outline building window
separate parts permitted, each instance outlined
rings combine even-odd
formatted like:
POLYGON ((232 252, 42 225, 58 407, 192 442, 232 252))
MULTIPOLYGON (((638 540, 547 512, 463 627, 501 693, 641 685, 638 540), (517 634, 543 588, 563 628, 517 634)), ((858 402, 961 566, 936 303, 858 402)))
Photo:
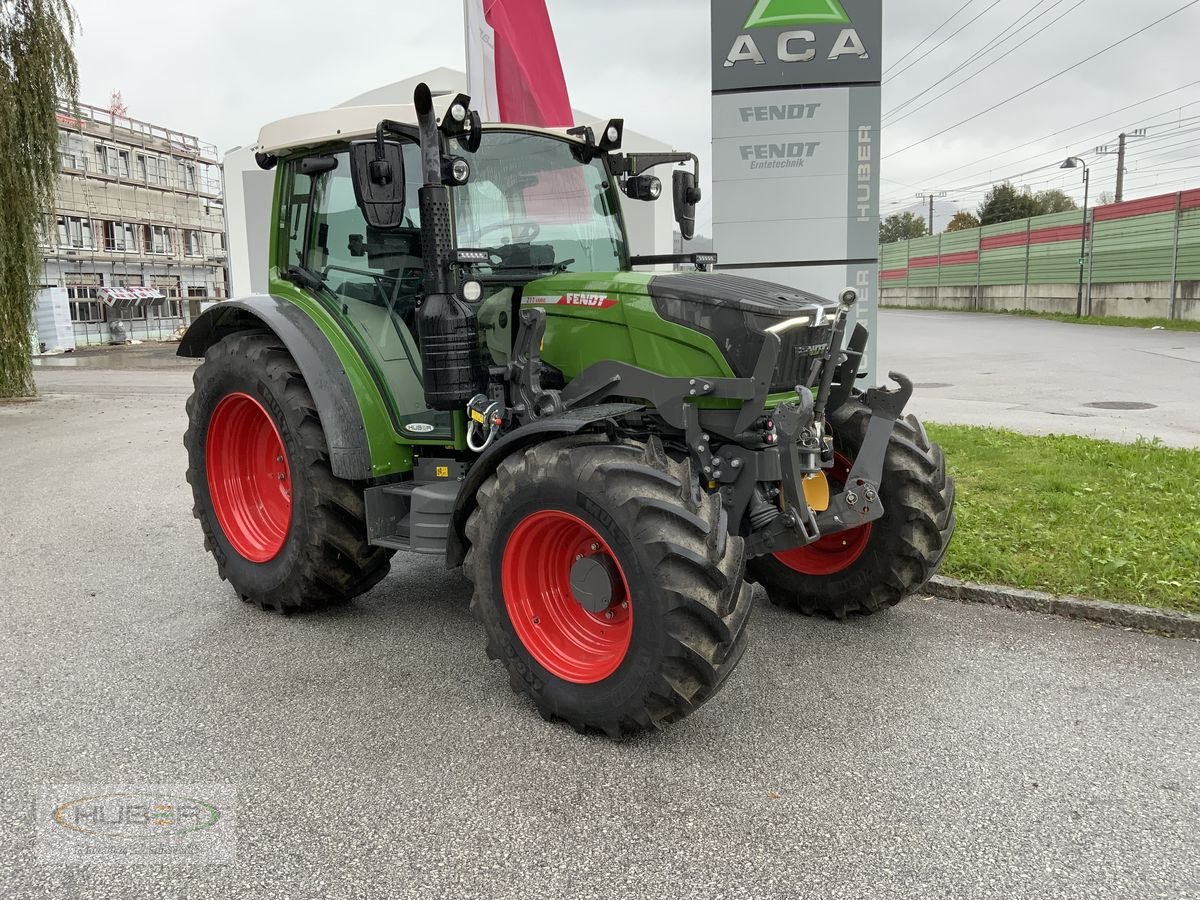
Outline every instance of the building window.
POLYGON ((176 165, 178 186, 187 190, 196 190, 196 168, 194 164, 183 162, 185 161, 177 161, 176 165))
POLYGON ((137 158, 139 179, 149 185, 167 186, 167 161, 159 157, 140 153, 137 158))
POLYGON ((208 290, 206 286, 200 285, 202 286, 188 286, 187 291, 188 298, 195 299, 206 299, 209 295, 208 290))
POLYGON ((186 256, 190 256, 197 257, 202 255, 202 249, 201 236, 200 232, 193 230, 184 230, 184 251, 186 256))
POLYGON ((97 145, 96 150, 99 169, 103 174, 124 178, 130 178, 130 151, 108 146, 97 145))
POLYGON ((92 225, 91 220, 87 218, 68 216, 57 216, 58 240, 59 246, 63 248, 84 249, 95 249, 92 233, 92 225))
POLYGON ((87 154, 85 144, 81 135, 75 133, 59 130, 59 142, 61 166, 66 169, 87 170, 87 154))
POLYGON ((52 218, 48 215, 43 215, 36 224, 37 237, 39 245, 44 248, 50 248, 52 244, 50 236, 52 232, 52 218))
POLYGON ((139 246, 137 226, 131 223, 104 221, 102 224, 104 249, 111 252, 136 252, 139 246))
POLYGON ((65 276, 65 284, 68 296, 71 317, 74 322, 83 323, 95 323, 104 321, 103 305, 97 298, 102 285, 102 279, 99 274, 83 273, 70 273, 65 276))
POLYGON ((172 233, 169 228, 161 226, 149 226, 144 226, 144 249, 147 254, 172 255, 174 251, 172 233))

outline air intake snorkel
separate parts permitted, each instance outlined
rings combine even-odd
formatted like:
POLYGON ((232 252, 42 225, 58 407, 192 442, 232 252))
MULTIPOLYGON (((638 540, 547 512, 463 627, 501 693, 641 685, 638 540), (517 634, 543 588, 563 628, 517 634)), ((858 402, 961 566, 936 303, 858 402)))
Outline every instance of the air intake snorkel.
POLYGON ((424 184, 418 191, 423 251, 425 296, 416 315, 426 401, 430 408, 445 411, 463 409, 471 399, 487 388, 487 370, 483 363, 474 310, 456 295, 453 288, 454 238, 452 226, 449 189, 444 185, 444 174, 450 167, 441 150, 441 138, 433 108, 433 98, 427 85, 422 83, 415 89, 414 100, 418 119, 424 184))

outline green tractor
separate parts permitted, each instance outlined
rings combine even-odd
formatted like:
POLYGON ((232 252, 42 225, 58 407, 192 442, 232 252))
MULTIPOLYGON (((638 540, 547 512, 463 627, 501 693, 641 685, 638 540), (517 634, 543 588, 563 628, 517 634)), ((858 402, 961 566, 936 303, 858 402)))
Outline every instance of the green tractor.
POLYGON ((487 650, 544 717, 617 736, 663 727, 695 710, 721 688, 744 652, 755 581, 777 605, 838 617, 882 611, 922 587, 938 568, 954 529, 954 489, 940 450, 905 408, 912 384, 895 373, 896 389, 855 389, 868 332, 846 326, 855 291, 831 301, 782 286, 710 271, 713 256, 630 257, 618 191, 653 203, 664 191, 652 168, 675 165, 670 187, 680 230, 693 237, 699 163, 692 154, 623 154, 621 122, 562 130, 482 123, 464 95, 435 100, 423 84, 407 107, 346 109, 274 123, 261 131, 257 162, 276 176, 270 248, 270 294, 218 304, 190 326, 178 353, 199 358, 185 439, 197 516, 219 572, 245 601, 287 613, 348 601, 383 580, 395 551, 437 555, 475 584, 471 607, 487 632, 487 650), (635 270, 667 261, 680 270, 666 275, 635 270))

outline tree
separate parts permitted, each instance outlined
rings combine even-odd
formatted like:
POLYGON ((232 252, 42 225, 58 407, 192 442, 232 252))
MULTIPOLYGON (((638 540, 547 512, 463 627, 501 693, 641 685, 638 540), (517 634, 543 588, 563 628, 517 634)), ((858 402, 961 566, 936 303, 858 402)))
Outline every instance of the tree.
POLYGON ((981 225, 988 225, 1028 218, 1038 214, 1037 199, 1028 191, 1018 191, 1009 181, 993 187, 986 196, 978 211, 978 218, 981 225))
POLYGON ((1070 196, 1060 189, 1051 189, 1037 193, 1034 198, 1037 210, 1037 215, 1041 215, 1078 210, 1078 205, 1070 196))
POLYGON ((952 218, 946 228, 946 232, 955 232, 968 230, 979 227, 980 223, 979 219, 973 214, 966 210, 959 210, 952 218))
POLYGON ((59 161, 56 111, 60 98, 74 106, 78 95, 78 72, 72 45, 77 25, 75 12, 67 0, 0 0, 0 397, 34 395, 30 334, 40 263, 38 227, 43 215, 52 212, 59 161))
POLYGON ((927 232, 926 222, 923 217, 916 216, 911 212, 906 212, 902 214, 895 214, 882 221, 880 227, 880 243, 885 244, 925 236, 927 232))

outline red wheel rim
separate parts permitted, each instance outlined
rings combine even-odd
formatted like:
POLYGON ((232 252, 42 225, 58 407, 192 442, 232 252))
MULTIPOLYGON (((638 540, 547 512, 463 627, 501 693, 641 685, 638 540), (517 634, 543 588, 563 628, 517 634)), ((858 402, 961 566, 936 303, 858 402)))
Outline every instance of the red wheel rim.
MULTIPOLYGON (((872 531, 872 522, 850 530, 826 536, 809 545, 775 553, 774 557, 790 569, 802 574, 816 576, 827 576, 844 571, 856 562, 862 555, 869 543, 872 531)), ((852 468, 851 462, 843 455, 835 452, 834 466, 826 472, 830 482, 840 486, 844 486, 852 468)))
POLYGON ((236 552, 251 562, 264 563, 274 559, 282 549, 289 531, 292 507, 292 487, 287 457, 279 431, 273 419, 259 401, 244 393, 233 393, 222 399, 212 414, 207 434, 206 461, 208 487, 215 513, 223 532, 236 552))
POLYGON ((611 548, 594 529, 578 517, 558 510, 541 510, 523 519, 509 536, 502 558, 502 591, 508 616, 521 642, 539 664, 555 676, 574 684, 594 684, 610 676, 623 662, 632 637, 632 607, 627 579, 611 548), (576 561, 583 556, 606 557, 608 566, 620 577, 607 610, 597 613, 590 612, 577 602, 571 588, 571 570, 576 561))

